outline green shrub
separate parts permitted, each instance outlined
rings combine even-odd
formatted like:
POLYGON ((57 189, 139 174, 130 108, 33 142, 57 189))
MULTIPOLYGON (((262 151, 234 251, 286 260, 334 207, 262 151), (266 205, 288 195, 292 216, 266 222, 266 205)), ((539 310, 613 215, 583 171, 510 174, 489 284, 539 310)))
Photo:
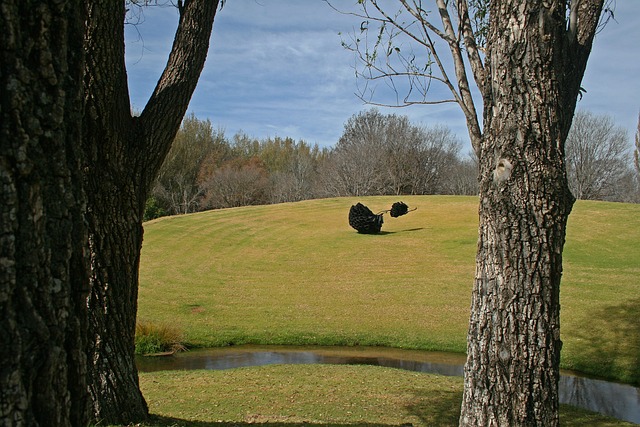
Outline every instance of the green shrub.
POLYGON ((143 216, 143 221, 148 221, 160 217, 168 215, 168 212, 161 206, 159 202, 155 197, 152 196, 147 199, 145 206, 145 210, 143 216))
POLYGON ((185 346, 182 343, 182 332, 176 328, 166 325, 160 325, 149 322, 138 322, 136 326, 135 347, 135 353, 139 355, 145 355, 168 352, 176 352, 185 350, 185 346))

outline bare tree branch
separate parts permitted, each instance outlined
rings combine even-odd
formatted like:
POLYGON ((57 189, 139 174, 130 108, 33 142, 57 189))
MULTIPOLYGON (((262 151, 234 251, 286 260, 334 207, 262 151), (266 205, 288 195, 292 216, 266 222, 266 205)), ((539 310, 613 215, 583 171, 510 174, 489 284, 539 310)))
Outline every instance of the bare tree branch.
POLYGON ((480 55, 479 47, 476 41, 478 35, 474 33, 472 28, 468 5, 466 0, 458 0, 457 5, 459 17, 459 33, 463 38, 464 45, 466 48, 467 56, 470 63, 476 84, 482 93, 484 90, 483 86, 486 78, 486 75, 483 61, 480 55))
POLYGON ((359 34, 355 31, 350 43, 343 42, 343 47, 353 52, 362 69, 356 68, 356 77, 365 81, 363 86, 358 85, 358 97, 371 105, 398 107, 420 104, 428 105, 455 102, 459 105, 465 116, 473 147, 478 146, 482 137, 482 131, 467 74, 467 67, 462 50, 466 47, 468 60, 476 83, 481 87, 485 78, 484 65, 476 43, 466 2, 458 0, 460 23, 455 27, 449 14, 446 0, 436 0, 442 29, 429 19, 429 12, 423 8, 421 1, 398 0, 402 7, 392 14, 376 0, 361 1, 362 13, 341 11, 325 0, 336 11, 362 19, 359 34), (382 80, 395 95, 395 104, 373 100, 377 87, 369 84, 382 80), (451 94, 451 98, 437 94, 438 99, 431 99, 430 92, 434 90, 433 83, 442 84, 451 94), (451 54, 452 64, 447 62, 438 50, 438 40, 446 43, 451 54), (424 48, 423 53, 414 52, 412 45, 424 48), (403 16, 410 16, 409 20, 403 20, 403 16), (369 37, 370 32, 374 32, 375 37, 369 37), (455 80, 451 79, 450 74, 455 75, 455 80))

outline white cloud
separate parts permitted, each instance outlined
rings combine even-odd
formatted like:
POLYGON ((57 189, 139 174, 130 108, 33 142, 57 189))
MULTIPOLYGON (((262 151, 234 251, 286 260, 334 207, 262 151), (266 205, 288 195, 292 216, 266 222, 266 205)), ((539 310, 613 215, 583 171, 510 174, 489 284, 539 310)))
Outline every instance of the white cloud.
MULTIPOLYGON (((334 12, 324 1, 277 0, 229 0, 217 15, 209 55, 189 110, 226 130, 229 137, 240 129, 253 137, 286 136, 322 145, 334 145, 342 132, 344 123, 351 116, 368 107, 354 95, 357 90, 353 67, 354 57, 341 47, 339 33, 348 34, 359 25, 359 19, 334 12)), ((638 52, 640 2, 617 2, 616 22, 611 22, 597 37, 583 84, 587 92, 578 107, 590 110, 598 114, 610 113, 616 122, 633 132, 637 123, 640 89, 638 52)), ((132 102, 135 108, 141 109, 151 93, 166 62, 177 21, 177 13, 174 9, 152 8, 145 12, 146 21, 138 27, 145 44, 132 42, 138 35, 134 28, 128 28, 127 61, 132 102)), ((435 106, 419 106, 403 109, 382 108, 382 112, 407 115, 415 124, 447 124, 469 146, 464 117, 455 103, 435 106)))

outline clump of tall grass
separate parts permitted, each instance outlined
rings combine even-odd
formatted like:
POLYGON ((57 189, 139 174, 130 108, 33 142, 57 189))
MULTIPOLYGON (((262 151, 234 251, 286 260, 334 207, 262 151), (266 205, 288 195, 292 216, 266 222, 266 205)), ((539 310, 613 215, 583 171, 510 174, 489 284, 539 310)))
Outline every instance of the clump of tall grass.
POLYGON ((138 322, 136 326, 135 345, 135 353, 139 355, 147 355, 161 353, 173 353, 186 350, 186 348, 183 344, 183 334, 178 328, 164 324, 159 324, 151 322, 138 322))

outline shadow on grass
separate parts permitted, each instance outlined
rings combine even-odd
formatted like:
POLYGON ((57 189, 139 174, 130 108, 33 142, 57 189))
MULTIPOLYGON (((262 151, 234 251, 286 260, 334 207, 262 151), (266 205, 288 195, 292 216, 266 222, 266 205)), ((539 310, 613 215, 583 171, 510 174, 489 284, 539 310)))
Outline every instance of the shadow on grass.
MULTIPOLYGON (((455 390, 444 390, 437 392, 428 392, 424 390, 413 390, 413 402, 405 407, 407 414, 416 417, 420 420, 420 425, 444 427, 449 426, 457 426, 459 421, 462 392, 455 390)), ((410 427, 411 423, 388 424, 359 422, 353 423, 314 423, 299 421, 261 421, 233 422, 191 421, 178 418, 162 416, 151 414, 148 422, 141 425, 148 427, 248 427, 262 426, 271 427, 307 427, 311 426, 344 427, 410 427)), ((597 427, 632 426, 634 424, 621 421, 592 412, 587 411, 567 405, 560 405, 560 427, 582 427, 586 426, 597 427)))
POLYGON ((389 231, 380 231, 377 233, 358 233, 360 234, 370 236, 379 236, 396 234, 400 233, 413 232, 424 230, 424 227, 417 227, 419 228, 405 229, 407 230, 389 231))
POLYGON ((619 378, 624 381, 637 386, 640 382, 640 298, 617 305, 609 306, 591 313, 585 321, 585 326, 579 335, 580 341, 577 347, 577 357, 576 370, 596 375, 605 378, 619 378))
MULTIPOLYGON (((315 424, 303 422, 266 422, 262 423, 258 422, 217 422, 189 421, 171 417, 167 417, 155 415, 151 415, 149 420, 144 426, 159 427, 245 427, 253 427, 261 425, 272 427, 308 427, 315 424)), ((376 427, 407 426, 410 424, 402 424, 396 425, 373 423, 328 423, 321 426, 334 427, 376 427)))
POLYGON ((415 416, 421 420, 424 425, 443 426, 457 426, 459 419, 461 410, 462 394, 460 391, 450 390, 443 390, 435 392, 434 391, 428 392, 424 390, 414 390, 413 392, 415 399, 414 403, 410 404, 406 408, 409 414, 415 416))
POLYGON ((588 411, 583 410, 567 405, 560 405, 559 414, 560 427, 582 427, 586 426, 593 427, 600 427, 633 426, 633 423, 629 423, 588 411))
POLYGON ((403 230, 398 231, 398 233, 405 232, 411 232, 420 231, 426 229, 423 227, 417 227, 419 228, 415 228, 403 230))
MULTIPOLYGON (((429 426, 457 426, 461 411, 462 393, 454 390, 443 390, 436 392, 427 392, 423 390, 414 390, 415 402, 406 407, 409 414, 415 416, 420 419, 421 424, 429 426)), ((588 411, 567 405, 560 405, 559 411, 560 423, 560 427, 582 427, 586 426, 597 427, 632 426, 633 424, 622 421, 593 412, 588 411)))

